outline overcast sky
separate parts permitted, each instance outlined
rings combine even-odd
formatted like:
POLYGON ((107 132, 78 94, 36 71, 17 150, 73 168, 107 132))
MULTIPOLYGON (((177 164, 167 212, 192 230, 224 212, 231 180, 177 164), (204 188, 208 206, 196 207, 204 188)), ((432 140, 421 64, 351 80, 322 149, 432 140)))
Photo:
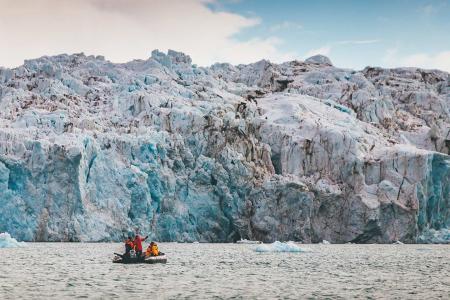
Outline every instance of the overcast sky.
POLYGON ((188 53, 198 65, 209 65, 216 62, 247 63, 265 58, 275 62, 304 58, 319 53, 329 56, 336 66, 360 69, 368 65, 388 67, 401 66, 416 66, 450 71, 450 0, 421 1, 417 0, 361 1, 346 0, 334 1, 321 0, 317 1, 219 0, 0 0, 0 66, 13 67, 23 64, 23 60, 48 55, 83 52, 87 54, 103 55, 112 62, 124 62, 139 58, 146 59, 154 48, 164 51, 171 49, 188 53))

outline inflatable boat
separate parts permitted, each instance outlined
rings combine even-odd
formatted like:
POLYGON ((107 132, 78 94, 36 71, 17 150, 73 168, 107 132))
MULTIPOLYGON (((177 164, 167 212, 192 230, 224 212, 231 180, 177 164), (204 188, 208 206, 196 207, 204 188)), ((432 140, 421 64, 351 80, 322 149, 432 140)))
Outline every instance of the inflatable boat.
POLYGON ((143 257, 145 256, 139 257, 125 257, 116 253, 115 252, 115 256, 112 263, 132 264, 142 263, 149 264, 164 263, 164 265, 167 261, 167 256, 163 253, 157 256, 153 256, 143 257))

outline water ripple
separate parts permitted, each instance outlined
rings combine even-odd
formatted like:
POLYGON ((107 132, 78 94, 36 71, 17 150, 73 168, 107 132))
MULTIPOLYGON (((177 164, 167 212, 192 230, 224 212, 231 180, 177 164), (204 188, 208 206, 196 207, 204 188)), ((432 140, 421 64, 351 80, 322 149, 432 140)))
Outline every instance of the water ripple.
POLYGON ((304 253, 254 253, 255 245, 219 244, 181 244, 173 243, 161 244, 160 248, 170 256, 167 265, 123 265, 111 263, 112 253, 120 251, 120 244, 29 243, 27 248, 9 249, 0 249, 0 299, 94 298, 99 299, 121 299, 127 297, 166 299, 277 299, 321 298, 338 299, 358 298, 371 299, 387 298, 394 299, 417 299, 450 298, 450 245, 428 245, 424 248, 411 245, 302 245, 313 251, 304 253))

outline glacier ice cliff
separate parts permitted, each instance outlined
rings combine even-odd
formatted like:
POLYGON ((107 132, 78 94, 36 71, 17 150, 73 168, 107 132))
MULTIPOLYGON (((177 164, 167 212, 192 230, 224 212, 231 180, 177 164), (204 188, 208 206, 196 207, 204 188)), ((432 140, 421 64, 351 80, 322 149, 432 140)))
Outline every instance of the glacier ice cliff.
POLYGON ((318 55, 307 60, 275 64, 265 60, 246 65, 216 64, 210 67, 197 67, 186 54, 170 50, 167 54, 155 50, 149 59, 120 64, 111 63, 100 56, 64 55, 28 60, 20 67, 13 69, 0 68, 0 230, 26 241, 102 241, 119 240, 129 231, 136 227, 160 241, 194 241, 227 242, 243 239, 318 242, 325 240, 337 243, 445 242, 450 224, 450 77, 446 72, 413 68, 386 69, 370 67, 357 71, 334 67, 328 58, 318 55))

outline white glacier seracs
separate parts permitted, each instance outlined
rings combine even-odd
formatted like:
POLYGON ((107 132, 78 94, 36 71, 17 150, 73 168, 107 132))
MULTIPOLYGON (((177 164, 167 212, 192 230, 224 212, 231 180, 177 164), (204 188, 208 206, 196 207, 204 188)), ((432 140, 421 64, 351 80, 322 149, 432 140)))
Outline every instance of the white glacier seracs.
POLYGON ((175 51, 164 53, 155 50, 149 59, 115 65, 101 57, 80 54, 45 57, 26 61, 23 66, 13 69, 0 69, 0 231, 6 231, 23 241, 118 241, 132 228, 138 227, 159 241, 202 242, 232 242, 244 239, 271 242, 278 240, 339 243, 446 242, 446 231, 450 226, 450 119, 450 81, 448 72, 412 68, 385 69, 368 67, 360 71, 337 68, 325 57, 275 64, 265 60, 247 65, 216 64, 210 67, 193 66, 189 56, 175 51))

